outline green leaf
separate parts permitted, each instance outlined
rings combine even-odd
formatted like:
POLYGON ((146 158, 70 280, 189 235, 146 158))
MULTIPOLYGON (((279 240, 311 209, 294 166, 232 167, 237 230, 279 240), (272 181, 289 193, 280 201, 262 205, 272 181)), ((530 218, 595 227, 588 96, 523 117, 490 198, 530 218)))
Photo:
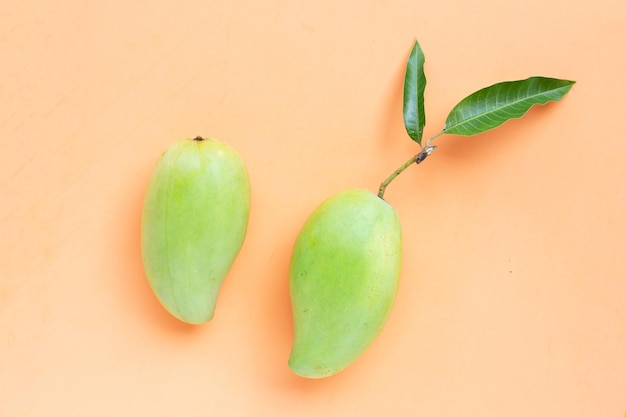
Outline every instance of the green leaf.
POLYGON ((522 117, 534 104, 544 104, 550 101, 558 101, 569 91, 575 82, 572 81, 541 77, 532 77, 524 80, 498 83, 480 90, 470 95, 457 104, 448 115, 444 127, 444 133, 466 136, 476 135, 494 128, 513 118, 522 117))
POLYGON ((424 99, 424 93, 426 82, 423 68, 425 60, 422 50, 418 42, 416 41, 408 60, 405 76, 404 89, 403 112, 404 122, 406 130, 410 137, 420 145, 425 124, 424 99))

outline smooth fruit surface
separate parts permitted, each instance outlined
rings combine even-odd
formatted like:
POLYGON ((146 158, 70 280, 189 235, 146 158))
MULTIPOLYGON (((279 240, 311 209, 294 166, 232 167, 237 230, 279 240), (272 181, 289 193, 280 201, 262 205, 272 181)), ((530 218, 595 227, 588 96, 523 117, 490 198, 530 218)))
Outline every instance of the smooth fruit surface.
POLYGON ((147 190, 143 207, 141 231, 143 264, 147 277, 153 291, 160 302, 171 314, 183 321, 193 324, 208 322, 213 316, 219 291, 224 280, 243 244, 247 228, 250 205, 250 186, 247 171, 241 157, 228 145, 212 139, 195 138, 178 141, 165 152, 154 168, 147 190))
POLYGON ((288 365, 295 374, 311 378, 320 378, 332 375, 344 369, 354 362, 374 340, 382 329, 391 311, 397 291, 401 267, 401 228, 397 213, 390 205, 366 189, 353 189, 336 194, 317 207, 305 223, 299 234, 295 244, 290 267, 290 291, 294 324, 294 340, 288 365))

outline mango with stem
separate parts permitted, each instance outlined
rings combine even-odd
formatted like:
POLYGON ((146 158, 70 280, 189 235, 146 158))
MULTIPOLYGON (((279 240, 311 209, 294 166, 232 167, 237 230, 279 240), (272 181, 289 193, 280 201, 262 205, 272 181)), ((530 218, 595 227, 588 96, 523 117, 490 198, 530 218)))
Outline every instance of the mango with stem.
POLYGON ((308 219, 301 230, 295 243, 290 270, 290 291, 294 324, 294 340, 289 362, 290 369, 298 375, 310 378, 321 378, 335 374, 352 364, 378 336, 388 318, 395 299, 400 275, 402 252, 402 242, 400 222, 395 210, 387 203, 366 189, 353 189, 336 194, 321 204, 308 219))

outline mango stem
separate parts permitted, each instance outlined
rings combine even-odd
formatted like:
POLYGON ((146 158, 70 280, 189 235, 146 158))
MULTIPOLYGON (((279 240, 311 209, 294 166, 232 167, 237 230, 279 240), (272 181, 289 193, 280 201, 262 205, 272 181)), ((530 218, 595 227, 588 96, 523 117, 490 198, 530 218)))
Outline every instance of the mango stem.
POLYGON ((415 163, 415 164, 419 164, 425 160, 436 148, 436 146, 430 145, 428 144, 434 137, 427 141, 427 146, 422 149, 419 153, 415 155, 398 168, 388 177, 380 184, 378 195, 379 198, 383 199, 384 194, 387 187, 394 179, 410 166, 415 163))

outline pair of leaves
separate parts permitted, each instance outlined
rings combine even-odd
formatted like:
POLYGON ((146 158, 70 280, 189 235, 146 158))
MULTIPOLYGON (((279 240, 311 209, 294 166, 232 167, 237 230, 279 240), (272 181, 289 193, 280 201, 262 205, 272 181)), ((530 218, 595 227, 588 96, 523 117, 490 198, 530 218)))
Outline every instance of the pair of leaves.
MULTIPOLYGON (((531 77, 524 80, 501 82, 477 91, 460 101, 448 115, 441 133, 446 133, 467 136, 479 134, 494 128, 513 118, 518 118, 522 116, 535 104, 544 104, 550 101, 558 101, 569 91, 575 82, 571 81, 544 77, 531 77)), ((405 127, 410 137, 420 145, 425 124, 424 95, 426 80, 424 73, 424 54, 417 40, 408 59, 405 77, 404 89, 403 114, 405 127)))

